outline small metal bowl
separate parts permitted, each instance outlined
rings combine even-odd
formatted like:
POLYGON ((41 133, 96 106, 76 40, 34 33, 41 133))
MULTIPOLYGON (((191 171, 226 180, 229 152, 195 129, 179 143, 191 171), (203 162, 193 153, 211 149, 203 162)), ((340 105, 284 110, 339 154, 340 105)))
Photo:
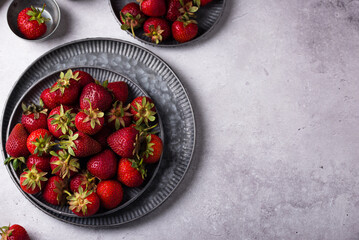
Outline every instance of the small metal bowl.
POLYGON ((7 16, 8 25, 13 32, 22 39, 31 40, 24 37, 23 35, 19 30, 17 26, 17 17, 20 12, 24 9, 28 7, 34 6, 36 8, 42 9, 44 3, 46 5, 45 9, 42 15, 46 18, 48 18, 51 20, 47 21, 46 20, 47 30, 45 34, 39 38, 30 41, 36 41, 43 40, 47 38, 54 33, 58 26, 60 22, 60 16, 61 18, 60 10, 59 6, 55 0, 25 0, 27 1, 19 0, 13 0, 8 9, 7 16))

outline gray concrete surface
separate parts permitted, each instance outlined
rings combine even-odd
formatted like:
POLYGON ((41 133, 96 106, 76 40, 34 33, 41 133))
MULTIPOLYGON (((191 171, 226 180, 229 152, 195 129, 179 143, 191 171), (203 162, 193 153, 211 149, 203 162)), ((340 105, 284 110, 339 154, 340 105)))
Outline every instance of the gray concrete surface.
MULTIPOLYGON (((93 230, 74 226, 60 222, 43 213, 29 203, 15 187, 4 167, 0 168, 1 193, 0 198, 0 224, 19 223, 26 227, 33 239, 283 239, 315 239, 352 240, 359 239, 359 94, 359 0, 229 0, 221 22, 205 41, 185 48, 167 49, 145 46, 165 60, 177 73, 188 90, 197 118, 197 148, 191 167, 183 182, 165 203, 152 213, 139 220, 114 229, 93 230)), ((30 43, 17 38, 6 25, 6 13, 10 0, 4 0, 0 5, 0 77, 0 109, 2 113, 6 97, 15 81, 31 62, 43 53, 60 44, 77 39, 100 36, 118 38, 138 43, 119 28, 111 13, 106 1, 58 1, 63 13, 63 27, 53 38, 41 43, 30 43), (102 21, 95 21, 91 18, 96 12, 102 21)))

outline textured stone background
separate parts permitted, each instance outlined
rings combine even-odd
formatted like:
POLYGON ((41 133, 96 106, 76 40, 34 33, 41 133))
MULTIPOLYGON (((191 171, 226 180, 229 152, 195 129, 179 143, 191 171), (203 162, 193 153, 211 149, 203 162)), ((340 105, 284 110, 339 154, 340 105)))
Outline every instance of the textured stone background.
MULTIPOLYGON (((277 239, 344 239, 349 240, 359 239, 359 180, 358 176, 359 134, 359 0, 229 0, 223 17, 220 23, 205 41, 185 48, 165 49, 145 46, 165 60, 176 72, 189 92, 196 115, 198 128, 196 153, 188 173, 179 187, 161 207, 139 220, 114 229, 94 230, 76 227, 51 218, 27 202, 11 181, 4 167, 0 168, 1 193, 0 198, 0 224, 19 223, 26 227, 33 239, 277 239)), ((41 43, 32 43, 19 39, 11 32, 6 23, 6 13, 10 0, 3 0, 0 4, 0 77, 0 110, 2 111, 6 97, 15 81, 26 68, 41 54, 62 43, 87 37, 110 37, 123 39, 141 44, 122 31, 113 17, 106 1, 95 0, 59 1, 63 15, 61 29, 50 39, 41 43), (95 20, 90 17, 98 14, 95 20)))

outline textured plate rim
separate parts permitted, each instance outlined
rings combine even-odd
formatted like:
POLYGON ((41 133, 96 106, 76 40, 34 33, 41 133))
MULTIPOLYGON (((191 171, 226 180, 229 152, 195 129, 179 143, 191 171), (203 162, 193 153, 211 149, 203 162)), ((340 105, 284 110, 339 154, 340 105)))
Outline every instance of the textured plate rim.
MULTIPOLYGON (((192 116, 193 132, 193 145, 190 150, 189 159, 187 166, 183 171, 183 175, 179 179, 176 186, 170 191, 169 191, 167 196, 165 196, 161 202, 147 211, 143 214, 122 222, 104 225, 95 225, 81 224, 76 222, 72 222, 65 219, 60 218, 35 205, 39 209, 52 217, 69 224, 85 227, 100 228, 113 227, 122 225, 136 220, 147 215, 152 212, 164 203, 172 194, 176 190, 183 180, 191 164, 196 146, 196 135, 197 131, 196 126, 196 120, 192 105, 186 88, 170 66, 161 58, 155 54, 151 51, 139 45, 128 41, 112 38, 97 37, 95 38, 88 38, 80 39, 72 41, 62 44, 47 51, 43 54, 34 60, 22 73, 14 83, 11 89, 5 102, 4 107, 1 118, 3 120, 5 115, 7 105, 10 100, 10 96, 21 79, 26 73, 31 68, 40 60, 51 53, 65 47, 69 46, 83 43, 89 41, 107 41, 116 42, 129 45, 133 47, 137 48, 149 54, 153 57, 160 61, 176 78, 177 82, 183 90, 185 95, 188 100, 189 106, 188 106, 192 116)), ((3 122, 4 121, 0 121, 1 131, 0 140, 1 146, 0 150, 3 156, 5 156, 4 152, 3 129, 3 122)), ((12 179, 13 177, 11 173, 7 167, 7 169, 12 179)))

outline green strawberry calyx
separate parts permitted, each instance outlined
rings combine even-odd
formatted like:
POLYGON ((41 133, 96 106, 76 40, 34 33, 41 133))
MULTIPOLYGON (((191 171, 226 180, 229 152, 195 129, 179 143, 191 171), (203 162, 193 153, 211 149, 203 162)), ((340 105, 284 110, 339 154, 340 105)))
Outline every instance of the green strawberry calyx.
POLYGON ((39 156, 43 156, 41 155, 45 154, 49 153, 53 146, 57 145, 57 143, 52 141, 52 136, 45 133, 44 137, 41 135, 33 141, 31 142, 35 147, 33 154, 37 154, 39 156))
POLYGON ((30 16, 29 21, 33 21, 33 20, 37 21, 39 25, 40 25, 51 19, 49 18, 44 18, 42 15, 46 6, 46 4, 43 4, 43 6, 41 10, 32 6, 31 5, 31 10, 29 10, 25 13, 29 16, 30 16))
POLYGON ((143 97, 141 103, 135 102, 136 107, 132 106, 131 105, 132 109, 136 112, 135 116, 139 119, 136 121, 136 125, 140 125, 143 122, 147 125, 145 126, 149 126, 149 121, 152 122, 153 122, 157 119, 155 118, 156 112, 151 110, 155 106, 154 103, 147 101, 146 97, 143 97))
POLYGON ((52 125, 56 125, 56 131, 60 129, 63 134, 66 134, 69 130, 70 128, 75 127, 75 124, 74 123, 76 114, 74 113, 72 113, 72 109, 70 109, 66 111, 64 111, 63 105, 60 105, 60 109, 59 114, 54 114, 48 117, 53 120, 51 120, 51 122, 52 125))
POLYGON ((46 172, 38 171, 35 166, 34 164, 30 170, 28 169, 23 172, 26 173, 21 176, 26 179, 22 182, 22 185, 29 189, 30 189, 34 190, 37 185, 41 191, 41 182, 47 181, 48 179, 44 176, 48 173, 46 172))
POLYGON ((24 103, 21 104, 22 110, 23 110, 23 114, 26 115, 34 114, 34 119, 39 119, 40 115, 40 113, 47 115, 47 113, 48 109, 44 109, 43 107, 43 103, 40 99, 40 105, 36 105, 33 103, 29 104, 28 106, 24 103))
POLYGON ((117 101, 113 104, 113 108, 105 115, 109 117, 108 119, 108 123, 115 121, 115 129, 118 130, 122 127, 126 127, 125 124, 124 117, 130 117, 133 115, 129 112, 130 104, 126 105, 128 106, 123 107, 123 103, 121 101, 117 101))
POLYGON ((4 226, 0 228, 1 234, 1 240, 5 240, 9 239, 10 236, 12 236, 12 232, 15 230, 13 229, 10 230, 10 225, 11 227, 10 223, 9 226, 4 226))
POLYGON ((84 189, 80 186, 78 190, 78 192, 76 192, 73 194, 72 194, 67 191, 64 192, 69 195, 67 198, 69 206, 70 205, 69 209, 72 211, 78 212, 82 211, 83 215, 86 215, 87 213, 87 205, 93 203, 86 199, 89 196, 93 193, 93 190, 82 190, 84 189))
POLYGON ((145 165, 143 161, 143 158, 138 158, 138 157, 135 159, 127 159, 132 163, 131 167, 136 169, 136 170, 140 172, 142 179, 145 179, 147 176, 147 171, 145 167, 145 165))
POLYGON ((176 20, 183 23, 184 27, 185 27, 190 24, 197 24, 199 23, 195 20, 190 18, 191 17, 187 14, 185 14, 181 16, 176 20))
POLYGON ((162 35, 164 31, 165 30, 162 30, 160 26, 157 26, 157 28, 154 27, 154 25, 150 25, 149 28, 149 32, 144 34, 146 36, 151 38, 151 41, 157 43, 155 44, 159 44, 163 39, 162 35))
POLYGON ((62 207, 66 202, 66 199, 64 195, 64 192, 66 188, 67 184, 67 182, 63 180, 62 182, 54 180, 55 189, 53 191, 57 194, 57 198, 58 204, 59 202, 62 207))
POLYGON ((153 135, 149 134, 145 137, 145 150, 143 151, 143 155, 145 158, 149 158, 148 157, 153 155, 154 152, 154 148, 153 147, 155 144, 151 142, 152 138, 150 137, 153 135))
POLYGON ((196 17, 195 14, 198 10, 199 8, 199 4, 198 6, 194 6, 192 1, 188 2, 189 3, 184 4, 182 0, 180 0, 181 6, 182 6, 179 10, 180 14, 183 15, 187 15, 189 17, 196 17))
POLYGON ((65 150, 61 150, 56 153, 54 150, 49 153, 53 156, 57 157, 58 159, 57 161, 50 163, 58 166, 52 170, 52 174, 59 172, 59 176, 62 178, 70 178, 70 171, 77 172, 80 168, 79 160, 71 155, 66 151, 65 150))
POLYGON ((96 177, 92 175, 89 171, 86 170, 80 174, 82 176, 82 180, 80 184, 80 186, 86 185, 87 190, 93 190, 95 193, 96 191, 97 186, 96 181, 96 177))
POLYGON ((131 29, 131 31, 134 38, 135 36, 134 30, 140 27, 143 23, 145 19, 141 14, 136 14, 138 15, 134 16, 128 12, 124 14, 123 12, 120 12, 120 16, 123 23, 121 26, 122 31, 123 30, 127 30, 131 29))
POLYGON ((73 131, 70 129, 68 133, 68 135, 63 135, 59 138, 61 139, 59 143, 60 144, 60 148, 65 149, 69 152, 68 153, 72 155, 73 156, 75 156, 74 149, 75 149, 76 151, 77 147, 74 141, 78 139, 79 135, 78 133, 74 134, 73 135, 73 131))
POLYGON ((12 157, 8 157, 4 162, 5 165, 9 164, 12 160, 12 164, 15 171, 22 165, 25 165, 26 161, 25 157, 16 157, 18 158, 12 157))
POLYGON ((60 73, 60 77, 57 81, 57 82, 54 86, 50 88, 50 92, 54 92, 58 90, 60 90, 61 94, 63 95, 65 91, 65 89, 70 87, 71 86, 70 81, 72 79, 76 81, 79 81, 79 72, 78 72, 74 74, 73 73, 71 69, 67 69, 69 70, 65 73, 63 72, 60 73))
POLYGON ((85 123, 90 121, 91 128, 94 129, 96 126, 96 124, 101 126, 101 124, 99 118, 103 118, 104 117, 104 113, 97 108, 95 109, 93 109, 90 101, 88 98, 85 98, 84 100, 89 102, 90 107, 87 109, 81 110, 87 115, 86 118, 82 121, 85 123))

